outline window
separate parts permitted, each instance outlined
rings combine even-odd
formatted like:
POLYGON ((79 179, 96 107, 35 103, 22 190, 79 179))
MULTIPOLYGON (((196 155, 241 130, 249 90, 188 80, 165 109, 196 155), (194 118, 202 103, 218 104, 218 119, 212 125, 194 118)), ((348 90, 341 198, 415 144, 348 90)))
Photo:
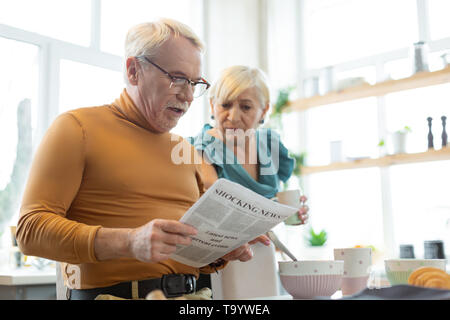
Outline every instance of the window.
MULTIPOLYGON (((296 30, 297 26, 295 14, 296 10, 295 2, 289 1, 284 1, 282 7, 275 1, 270 1, 268 11, 272 13, 268 17, 268 24, 267 28, 269 45, 267 47, 269 59, 268 60, 268 73, 270 76, 270 83, 277 88, 271 88, 274 89, 288 87, 296 83, 297 79, 296 69, 298 69, 296 56, 297 52, 296 46, 297 36, 296 30)), ((271 99, 275 102, 276 94, 273 94, 271 99)))
POLYGON ((63 1, 55 0, 41 0, 37 1, 31 0, 15 0, 13 1, 0 1, 0 23, 61 40, 84 46, 88 46, 90 42, 91 10, 91 0, 67 0, 63 1))
POLYGON ((342 141, 342 151, 344 157, 355 158, 377 156, 378 152, 377 147, 378 141, 376 121, 377 119, 376 98, 367 98, 333 105, 321 106, 307 111, 307 126, 308 130, 307 143, 307 161, 308 165, 324 165, 330 162, 331 151, 330 143, 334 141, 342 141))
MULTIPOLYGON (((165 16, 188 23, 201 38, 203 26, 202 0, 143 1, 59 0, 17 0, 0 2, 0 97, 0 152, 0 237, 3 242, 10 243, 7 232, 3 232, 6 225, 16 223, 18 218, 18 208, 33 149, 37 147, 48 127, 59 113, 75 108, 98 105, 112 102, 119 96, 124 87, 122 72, 123 64, 122 58, 125 33, 129 27, 140 22, 149 21, 159 16, 165 16), (22 141, 17 136, 24 132, 22 141)), ((190 111, 180 122, 175 131, 185 136, 197 134, 200 130, 203 114, 202 110, 205 100, 200 99, 193 104, 190 111)), ((0 253, 0 268, 4 260, 0 253)))
MULTIPOLYGON (((448 242, 450 223, 450 206, 445 195, 447 177, 450 161, 430 162, 392 166, 387 169, 373 168, 323 172, 305 176, 305 192, 310 199, 311 215, 310 222, 314 229, 324 229, 329 231, 330 246, 372 245, 382 250, 385 257, 398 257, 399 245, 411 243, 415 246, 417 258, 423 257, 423 241, 440 239, 448 242), (391 230, 383 230, 383 226, 388 226, 391 230)), ((447 0, 424 0, 425 8, 429 8, 429 16, 417 11, 418 1, 326 0, 304 0, 305 22, 302 27, 305 45, 299 59, 305 56, 305 68, 298 71, 302 80, 322 73, 325 67, 332 66, 337 80, 353 77, 364 77, 370 84, 387 79, 400 79, 413 75, 412 44, 420 39, 426 41, 429 46, 428 61, 430 72, 443 69, 442 54, 450 51, 450 28, 446 14, 450 8, 447 0), (430 30, 431 38, 427 39, 425 30, 430 30)), ((441 149, 442 116, 450 117, 449 101, 450 83, 397 92, 380 97, 365 98, 311 108, 304 112, 305 136, 299 151, 307 151, 306 165, 330 165, 330 141, 342 140, 344 157, 356 158, 368 156, 376 159, 380 153, 377 147, 380 138, 385 139, 388 154, 393 152, 391 134, 407 126, 412 129, 407 142, 407 153, 426 152, 428 144, 428 132, 427 117, 433 117, 432 131, 435 149, 441 149)), ((290 230, 289 242, 294 247, 294 231, 290 230)))
MULTIPOLYGON (((161 17, 165 17, 178 20, 190 26, 201 39, 203 34, 202 5, 201 0, 170 0, 166 1, 152 0, 132 0, 128 1, 108 0, 101 2, 101 50, 118 55, 123 55, 125 37, 129 28, 139 23, 151 21, 161 17)), ((194 136, 200 132, 202 122, 196 119, 203 119, 203 110, 206 100, 200 98, 193 101, 189 110, 180 120, 172 132, 185 137, 190 136, 194 136)))
POLYGON ((408 58, 409 59, 399 59, 390 61, 385 64, 384 65, 384 70, 386 75, 386 79, 392 79, 396 80, 408 77, 412 75, 413 65, 412 61, 408 58))
POLYGON ((429 240, 443 240, 446 247, 443 249, 449 252, 447 247, 450 242, 450 200, 448 196, 448 181, 450 181, 450 161, 440 161, 435 162, 396 166, 391 168, 391 184, 393 203, 393 210, 395 234, 395 240, 397 244, 413 244, 416 258, 423 257, 424 251, 424 241, 429 240))
POLYGON ((373 245, 378 248, 382 248, 383 244, 382 213, 379 172, 376 168, 360 169, 348 171, 340 171, 316 174, 310 177, 310 203, 314 216, 314 229, 318 231, 324 228, 328 233, 330 247, 352 247, 356 245, 373 245))
POLYGON ((431 35, 432 39, 435 40, 443 38, 450 37, 450 21, 448 18, 448 12, 450 12, 450 2, 447 0, 428 0, 429 8, 429 12, 431 35))
POLYGON ((450 120, 450 115, 448 103, 450 100, 450 83, 441 85, 433 86, 391 94, 386 96, 386 125, 389 132, 391 133, 401 129, 405 126, 409 126, 412 131, 408 136, 407 147, 406 151, 411 153, 418 152, 426 152, 428 145, 428 125, 427 118, 432 116, 432 131, 434 139, 434 145, 435 149, 441 149, 441 143, 442 125, 441 116, 447 116, 450 120))
MULTIPOLYGON (((203 125, 203 121, 198 119, 203 119, 203 114, 204 102, 203 97, 199 97, 193 101, 188 111, 178 122, 177 126, 171 130, 172 133, 177 134, 181 136, 187 138, 185 137, 195 136, 200 133, 201 129, 203 125)), ((207 93, 204 94, 207 95, 207 93)))
POLYGON ((3 228, 9 225, 13 219, 17 218, 21 198, 27 177, 29 166, 31 164, 33 131, 36 126, 37 87, 38 67, 38 47, 12 40, 0 38, 0 70, 0 94, 2 98, 0 102, 0 148, 1 152, 0 163, 0 236, 3 228))
POLYGON ((72 109, 91 106, 102 105, 113 102, 121 93, 125 86, 121 72, 114 71, 90 65, 63 59, 60 65, 60 107, 59 112, 63 112, 72 109))
POLYGON ((305 48, 307 68, 319 68, 340 63, 347 61, 380 53, 397 48, 406 47, 417 41, 417 31, 415 1, 405 0, 392 1, 388 0, 321 0, 317 1, 305 0, 306 17, 305 30, 305 48))
POLYGON ((115 0, 107 0, 101 2, 101 46, 101 50, 119 55, 123 55, 123 45, 127 31, 131 27, 139 23, 155 20, 160 17, 165 17, 175 19, 189 25, 201 38, 202 32, 201 9, 200 0, 167 0, 163 1, 157 0, 129 0, 125 1, 115 0))

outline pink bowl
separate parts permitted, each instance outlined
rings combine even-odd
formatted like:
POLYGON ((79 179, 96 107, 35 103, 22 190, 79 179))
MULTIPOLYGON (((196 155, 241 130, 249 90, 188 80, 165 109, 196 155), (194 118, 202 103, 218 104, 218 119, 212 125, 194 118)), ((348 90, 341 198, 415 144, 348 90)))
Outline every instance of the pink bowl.
POLYGON ((324 296, 328 297, 334 294, 341 287, 342 279, 342 275, 331 274, 325 275, 284 275, 280 274, 280 278, 283 285, 287 292, 292 295, 294 299, 310 299, 319 296, 324 296))

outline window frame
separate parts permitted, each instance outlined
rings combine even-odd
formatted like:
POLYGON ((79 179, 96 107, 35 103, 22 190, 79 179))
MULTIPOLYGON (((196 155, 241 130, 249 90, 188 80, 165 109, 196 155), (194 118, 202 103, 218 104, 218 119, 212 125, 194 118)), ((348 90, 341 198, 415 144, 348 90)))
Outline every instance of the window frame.
MULTIPOLYGON (((89 47, 82 46, 29 31, 7 25, 0 24, 0 37, 14 40, 35 45, 39 47, 39 63, 37 114, 38 115, 36 131, 33 141, 33 150, 35 150, 49 126, 59 113, 60 93, 59 79, 60 77, 60 61, 64 59, 123 73, 123 57, 118 55, 101 51, 101 0, 91 0, 91 36, 89 47)), ((204 15, 204 3, 192 1, 192 5, 196 7, 194 12, 199 12, 202 19, 206 19, 206 15, 204 15)), ((205 106, 208 101, 204 97, 202 101, 205 106)), ((206 20, 203 23, 203 29, 206 29, 206 20)), ((204 117, 206 121, 206 113, 204 117)))
MULTIPOLYGON (((390 167, 380 167, 380 187, 381 199, 383 211, 382 213, 383 235, 385 250, 385 256, 398 256, 397 244, 395 240, 395 230, 391 188, 390 183, 390 167)), ((336 74, 343 72, 365 67, 376 67, 376 81, 380 82, 386 79, 385 64, 391 61, 408 58, 410 53, 410 48, 398 48, 390 51, 345 62, 333 65, 334 70, 336 74)), ((430 28, 430 19, 428 9, 428 0, 416 0, 417 16, 417 38, 427 43, 429 47, 429 54, 440 51, 446 50, 450 50, 450 37, 434 40, 431 39, 430 28)), ((307 79, 313 77, 319 77, 324 68, 308 69, 305 63, 305 53, 300 44, 297 48, 298 58, 300 67, 297 72, 297 83, 301 84, 307 79)), ((387 136, 388 132, 386 126, 386 105, 384 96, 376 97, 377 103, 378 135, 380 139, 387 136)), ((307 150, 308 125, 306 119, 306 112, 301 112, 299 116, 300 137, 304 137, 299 140, 299 150, 307 150)), ((306 29, 303 21, 305 20, 302 15, 305 2, 310 0, 298 0, 297 20, 299 21, 298 26, 297 37, 299 44, 304 43, 305 39, 303 35, 306 29)), ((305 193, 308 194, 309 176, 302 176, 305 193)), ((301 85, 298 91, 300 97, 304 96, 301 85)))
MULTIPOLYGON (((50 125, 60 113, 60 65, 62 60, 67 60, 122 73, 124 64, 123 57, 115 54, 101 51, 101 0, 91 0, 91 19, 90 44, 88 47, 36 33, 31 31, 0 23, 0 37, 3 38, 37 46, 38 52, 37 101, 35 102, 37 119, 35 119, 35 127, 33 131, 32 148, 33 155, 50 125)), ((204 12, 205 5, 203 1, 196 1, 192 0, 191 3, 195 10, 194 15, 201 15, 201 19, 206 19, 204 12)), ((202 106, 206 111, 207 99, 205 94, 201 100, 202 106)), ((206 20, 204 20, 202 33, 206 30, 206 20)), ((205 122, 207 117, 205 112, 204 117, 205 122)), ((17 213, 13 217, 13 219, 17 218, 17 213)), ((125 81, 122 86, 125 87, 125 81)))
MULTIPOLYGON (((0 37, 6 38, 35 45, 39 47, 39 74, 37 111, 38 117, 37 122, 36 135, 33 144, 33 148, 36 147, 35 143, 41 140, 46 130, 59 112, 59 83, 60 61, 64 59, 112 70, 122 72, 122 58, 108 53, 102 52, 95 48, 99 45, 99 38, 89 47, 85 47, 30 32, 10 26, 0 24, 0 37)), ((93 0, 95 3, 99 0, 93 0)))

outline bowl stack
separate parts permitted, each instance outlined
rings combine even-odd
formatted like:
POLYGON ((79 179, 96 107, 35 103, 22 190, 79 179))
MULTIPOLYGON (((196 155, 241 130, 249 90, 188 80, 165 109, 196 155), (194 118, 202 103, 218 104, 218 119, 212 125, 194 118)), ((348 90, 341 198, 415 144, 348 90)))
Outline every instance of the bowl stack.
POLYGON ((385 261, 385 265, 386 275, 391 285, 408 284, 408 279, 410 274, 415 270, 421 267, 433 267, 441 269, 444 271, 446 270, 446 259, 389 259, 385 261))
POLYGON ((287 292, 292 295, 294 299, 311 299, 315 297, 330 297, 340 288, 344 271, 344 261, 324 260, 307 260, 305 261, 285 261, 279 262, 280 281, 287 292))

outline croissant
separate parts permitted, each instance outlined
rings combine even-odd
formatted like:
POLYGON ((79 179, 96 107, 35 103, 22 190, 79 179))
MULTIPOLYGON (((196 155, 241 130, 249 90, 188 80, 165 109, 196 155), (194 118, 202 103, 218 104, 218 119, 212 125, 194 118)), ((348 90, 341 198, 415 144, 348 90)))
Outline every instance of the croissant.
POLYGON ((440 269, 433 267, 422 267, 413 271, 410 275, 408 279, 408 284, 416 286, 444 289, 450 290, 450 275, 444 271, 440 269))

